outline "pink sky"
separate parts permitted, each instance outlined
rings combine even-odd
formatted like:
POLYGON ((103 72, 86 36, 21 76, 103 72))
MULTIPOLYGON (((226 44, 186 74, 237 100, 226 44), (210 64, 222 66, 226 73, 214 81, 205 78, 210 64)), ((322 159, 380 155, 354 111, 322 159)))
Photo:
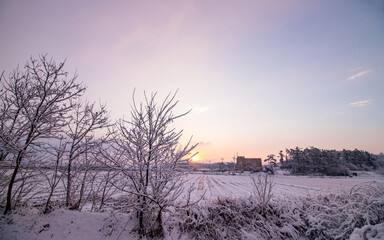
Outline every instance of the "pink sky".
POLYGON ((271 153, 277 154, 279 150, 296 146, 305 147, 313 146, 327 149, 358 148, 376 153, 383 152, 384 126, 384 97, 382 93, 384 89, 384 19, 383 5, 378 1, 289 1, 65 1, 61 2, 45 1, 9 1, 0 3, 0 66, 5 70, 10 71, 18 64, 23 64, 31 56, 47 53, 57 60, 67 59, 67 70, 73 73, 77 70, 80 80, 88 85, 87 98, 92 101, 106 102, 114 120, 129 115, 132 92, 136 88, 136 93, 156 91, 162 96, 179 89, 179 112, 193 109, 191 113, 174 124, 179 129, 184 129, 185 139, 192 135, 195 142, 202 142, 199 147, 200 159, 207 161, 231 161, 235 154, 264 158, 271 153))

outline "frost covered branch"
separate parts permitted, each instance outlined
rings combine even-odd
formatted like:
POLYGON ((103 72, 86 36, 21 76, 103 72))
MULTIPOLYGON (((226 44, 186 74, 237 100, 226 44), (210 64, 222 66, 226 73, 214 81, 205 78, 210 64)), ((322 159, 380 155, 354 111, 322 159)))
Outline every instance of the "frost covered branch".
POLYGON ((137 104, 134 96, 130 120, 121 120, 116 123, 116 131, 113 132, 114 140, 111 146, 111 151, 116 157, 109 157, 111 163, 115 168, 119 168, 124 178, 120 182, 120 189, 133 195, 135 200, 132 202, 134 209, 136 209, 140 234, 149 235, 158 234, 162 235, 162 214, 169 207, 175 205, 175 202, 182 192, 184 171, 185 166, 190 161, 188 156, 197 145, 191 145, 191 138, 185 146, 180 147, 180 140, 183 131, 177 131, 169 126, 173 121, 187 114, 188 112, 178 115, 173 115, 173 110, 177 104, 175 100, 176 93, 168 95, 160 105, 156 104, 156 93, 150 95, 144 94, 145 102, 137 104), (152 225, 152 228, 146 224, 152 225))

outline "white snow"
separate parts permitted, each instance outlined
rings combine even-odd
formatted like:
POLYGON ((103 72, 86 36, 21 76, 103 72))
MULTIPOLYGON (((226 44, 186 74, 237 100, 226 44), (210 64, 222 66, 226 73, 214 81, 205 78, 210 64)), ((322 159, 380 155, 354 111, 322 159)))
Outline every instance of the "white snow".
POLYGON ((17 211, 10 215, 2 216, 0 220, 0 239, 55 239, 59 240, 66 239, 82 239, 87 240, 116 239, 121 232, 120 239, 136 239, 137 237, 134 233, 130 233, 133 227, 132 222, 129 216, 121 213, 93 213, 85 211, 81 212, 62 209, 57 209, 50 213, 45 215, 41 214, 36 208, 24 208, 17 211))
MULTIPOLYGON (((302 196, 316 194, 336 193, 342 191, 349 191, 353 186, 375 181, 384 183, 384 176, 370 173, 360 173, 359 176, 351 178, 339 177, 321 177, 299 176, 274 175, 274 179, 275 185, 273 189, 273 193, 275 197, 294 196, 302 196)), ((252 174, 245 173, 241 175, 211 174, 192 174, 188 175, 187 184, 193 186, 197 189, 194 193, 193 198, 195 199, 204 194, 203 201, 215 199, 218 197, 230 197, 234 198, 239 197, 246 197, 252 194, 252 181, 250 177, 252 174)))
MULTIPOLYGON (((0 217, 0 239, 80 239, 87 240, 110 239, 138 239, 136 233, 132 230, 135 225, 133 221, 128 214, 113 212, 101 212, 97 213, 85 211, 80 212, 62 209, 57 209, 50 213, 45 215, 35 208, 21 208, 9 215, 0 217)), ((374 181, 384 183, 384 177, 380 175, 365 173, 353 178, 335 177, 320 177, 298 176, 275 175, 274 178, 275 185, 273 191, 275 197, 304 196, 308 194, 335 193, 344 190, 348 191, 355 185, 361 184, 374 181)), ((252 187, 250 174, 236 175, 189 174, 186 178, 186 186, 192 185, 196 188, 191 197, 195 200, 205 193, 202 204, 206 203, 218 197, 246 197, 252 194, 252 187)), ((365 236, 369 239, 383 239, 384 224, 380 224, 375 226, 367 226, 360 229, 356 229, 350 239, 365 239, 361 236, 365 236), (368 238, 371 236, 376 238, 368 238)), ((173 239, 186 238, 173 230, 169 230, 165 237, 167 239, 173 239)))
POLYGON ((356 228, 350 237, 350 240, 383 240, 384 238, 384 223, 380 223, 382 224, 372 225, 367 225, 361 228, 356 228))

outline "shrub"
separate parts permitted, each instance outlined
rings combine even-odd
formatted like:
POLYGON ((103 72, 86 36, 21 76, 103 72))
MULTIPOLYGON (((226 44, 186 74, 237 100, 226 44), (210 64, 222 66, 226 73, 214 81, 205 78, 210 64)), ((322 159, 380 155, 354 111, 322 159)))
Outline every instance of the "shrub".
POLYGON ((360 228, 367 224, 372 225, 380 223, 384 221, 384 185, 376 182, 372 182, 366 184, 353 187, 349 193, 331 194, 323 196, 319 196, 315 199, 314 203, 310 205, 306 212, 308 223, 310 227, 307 231, 307 235, 327 238, 342 239, 348 238, 355 228, 360 228))
POLYGON ((283 198, 273 199, 265 206, 255 197, 234 199, 229 198, 221 199, 220 198, 205 205, 195 206, 177 213, 172 217, 178 219, 180 231, 189 235, 194 239, 297 239, 301 238, 318 239, 345 239, 349 237, 355 228, 360 228, 366 225, 372 225, 384 222, 384 184, 372 182, 362 185, 353 187, 350 192, 297 198, 283 198))
POLYGON ((303 209, 296 205, 290 204, 280 204, 280 202, 272 202, 264 207, 258 202, 251 198, 243 199, 233 199, 227 198, 225 199, 218 199, 207 206, 194 207, 179 213, 179 217, 184 219, 179 226, 182 232, 190 234, 195 239, 253 239, 257 236, 257 239, 296 239, 300 236, 304 235, 305 231, 305 224, 302 218, 303 209))
POLYGON ((252 180, 253 192, 255 198, 261 206, 263 211, 273 196, 272 189, 274 186, 274 178, 269 175, 265 173, 261 173, 251 177, 252 180))

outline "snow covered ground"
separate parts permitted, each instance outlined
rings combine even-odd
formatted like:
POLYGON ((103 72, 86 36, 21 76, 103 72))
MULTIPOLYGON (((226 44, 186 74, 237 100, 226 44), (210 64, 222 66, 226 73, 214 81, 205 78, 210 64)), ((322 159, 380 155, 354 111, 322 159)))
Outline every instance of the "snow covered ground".
POLYGON ((7 216, 1 216, 0 221, 0 239, 9 240, 55 239, 59 240, 66 239, 91 240, 114 239, 136 239, 139 237, 133 233, 130 233, 133 227, 133 221, 126 215, 119 213, 93 213, 84 211, 80 212, 63 209, 57 209, 50 213, 45 215, 41 214, 36 208, 27 208, 25 209, 20 209, 11 215, 7 216))
MULTIPOLYGON (((304 196, 310 194, 317 194, 336 193, 342 191, 349 191, 353 186, 375 181, 384 183, 384 176, 369 172, 362 172, 353 178, 337 177, 319 177, 303 176, 275 175, 273 176, 275 185, 273 189, 273 193, 275 197, 294 196, 304 196)), ((210 174, 192 174, 188 175, 188 180, 186 184, 194 186, 197 189, 194 193, 193 198, 196 199, 204 193, 203 201, 211 200, 220 197, 230 197, 234 198, 239 197, 245 197, 251 195, 253 191, 251 176, 255 174, 245 174, 237 175, 222 174, 218 175, 210 174)))
MULTIPOLYGON (((34 208, 18 209, 14 214, 0 217, 0 239, 82 239, 86 240, 90 239, 94 240, 103 239, 137 239, 138 237, 132 230, 134 226, 132 219, 126 214, 114 212, 109 212, 95 213, 84 211, 81 212, 62 209, 57 209, 46 215, 41 214, 37 209, 34 208)), ((319 177, 276 175, 274 177, 275 184, 273 191, 275 197, 302 196, 309 194, 316 194, 345 191, 349 191, 354 185, 358 185, 374 181, 384 183, 384 176, 368 173, 360 173, 356 176, 352 178, 338 177, 319 177)), ((196 188, 192 195, 192 199, 197 199, 204 194, 202 204, 206 203, 218 197, 246 197, 253 193, 250 175, 246 173, 239 175, 194 173, 187 176, 186 188, 191 185, 196 188)), ((179 239, 180 235, 172 231, 172 235, 166 235, 166 239, 179 239)), ((358 231, 353 235, 354 239, 359 239, 363 231, 367 232, 366 228, 358 231)), ((375 231, 379 232, 383 229, 381 224, 375 231)))

